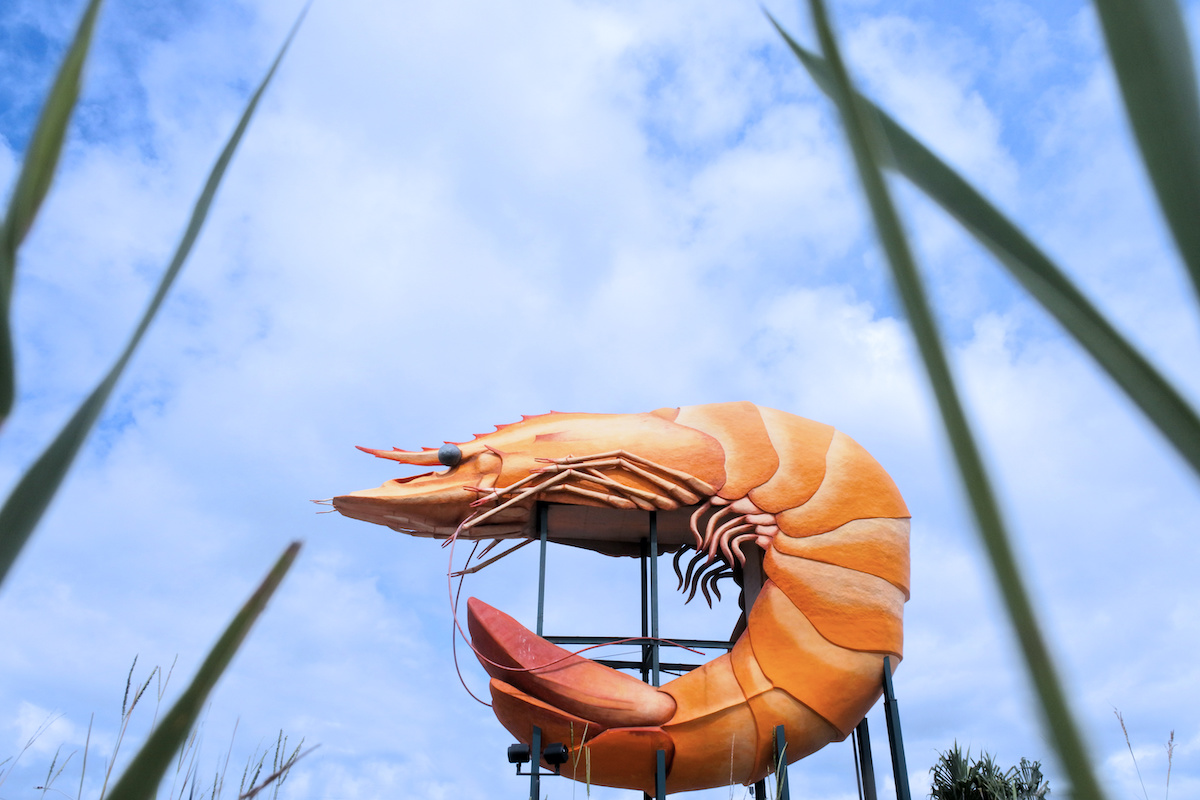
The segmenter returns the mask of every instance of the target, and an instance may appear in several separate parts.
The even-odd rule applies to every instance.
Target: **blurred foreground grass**
[[[0,509],[0,587],[53,498],[186,261],[201,230],[219,185],[263,94],[274,75],[303,18],[303,11],[268,71],[249,100],[235,128],[218,157],[197,200],[176,250],[147,308],[118,359],[34,463],[24,473]],[[20,246],[31,229],[51,185],[78,96],[102,0],[89,0],[46,100],[25,153],[0,226],[0,426],[9,415],[18,394],[10,311]],[[291,543],[212,648],[188,687],[163,717],[106,796],[114,800],[154,797],[176,754],[185,749],[210,692],[295,559],[301,544]],[[54,783],[57,758],[52,763],[46,785]]]
[[[201,741],[201,725],[193,726],[175,761],[167,796],[168,800],[199,797],[218,800],[234,789],[233,780],[237,780],[236,798],[247,800],[267,790],[276,799],[293,766],[315,747],[302,752],[303,740],[289,751],[288,737],[280,730],[273,747],[259,743],[246,758],[239,779],[228,774],[237,734],[236,723],[224,759],[218,758],[216,767],[211,772],[200,765]],[[136,712],[145,718],[147,705],[154,700],[150,728],[156,722],[173,673],[173,666],[165,672],[156,665],[143,681],[133,681],[138,660],[135,656],[129,671],[122,699],[117,735],[108,756],[98,764],[93,756],[89,772],[89,757],[93,752],[92,735],[94,713],[90,721],[82,754],[77,750],[64,751],[62,744],[55,751],[39,785],[31,787],[43,798],[49,793],[71,796],[62,786],[76,787],[74,776],[78,774],[76,798],[82,800],[86,786],[90,789],[100,782],[97,800],[103,800]],[[0,760],[0,793],[19,766],[21,761],[39,740],[51,734],[54,724],[60,715],[51,713],[30,735],[19,752]],[[10,785],[10,789],[27,788]]]
[[[1200,419],[1178,391],[1085,297],[1031,239],[958,174],[854,88],[823,0],[808,0],[823,57],[803,48],[771,19],[797,58],[838,107],[874,224],[924,363],[973,515],[1039,701],[1040,715],[1077,798],[1103,798],[1083,737],[1075,721],[1016,560],[1004,519],[964,410],[917,265],[883,170],[899,172],[965,227],[1102,368],[1133,401],[1193,470],[1200,474]],[[1132,128],[1165,221],[1193,283],[1200,294],[1200,101],[1183,16],[1175,0],[1094,0]]]

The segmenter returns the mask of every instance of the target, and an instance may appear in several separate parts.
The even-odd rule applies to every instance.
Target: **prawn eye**
[[[462,453],[460,448],[454,444],[450,443],[446,443],[439,448],[438,453],[438,459],[441,464],[448,467],[453,467],[458,465],[462,458]]]

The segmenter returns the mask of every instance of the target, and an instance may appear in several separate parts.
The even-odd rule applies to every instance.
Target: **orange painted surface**
[[[773,689],[748,700],[757,724],[758,757],[749,780],[758,780],[775,771],[774,756],[774,727],[781,724],[785,726],[786,745],[785,762],[790,764],[820,749],[830,742],[843,740],[844,736],[831,724],[782,689]]]
[[[855,650],[878,652],[900,656],[903,648],[903,607],[905,600],[903,592],[881,578],[816,561],[784,555],[770,549],[765,556],[764,565],[768,576],[804,614],[822,636],[838,646]]]
[[[893,481],[876,461],[855,441],[838,431],[833,437],[827,456],[825,477],[820,488],[806,504],[783,511],[777,515],[778,524],[782,532],[791,536],[808,536],[829,531],[853,520],[880,517],[910,517],[909,511]]]
[[[834,427],[768,408],[759,408],[774,450],[780,461],[778,469],[768,481],[750,490],[749,497],[762,510],[775,513],[801,505],[810,499],[824,480],[827,454],[835,432]]]
[[[509,616],[472,597],[468,602],[468,623],[473,645],[481,657],[480,662],[490,675],[530,694],[534,694],[557,708],[607,727],[657,725],[666,722],[675,711],[675,704],[671,697],[633,678],[570,652],[537,636]]]
[[[531,696],[500,680],[493,678],[490,682],[493,710],[497,718],[518,741],[527,744],[531,743],[532,727],[536,725],[542,729],[544,743],[560,742],[572,746],[577,746],[603,732],[605,728],[596,723],[565,712]]]
[[[751,611],[749,637],[756,659],[766,677],[832,724],[844,736],[849,734],[882,693],[882,655],[839,647],[822,636],[808,619],[773,582],[768,581]]]
[[[584,776],[590,759],[590,767],[593,783],[621,788],[635,789],[653,795],[656,768],[657,750],[665,750],[668,772],[672,772],[677,748],[669,735],[656,728],[624,728],[605,732],[591,741],[583,751],[583,763],[575,768],[576,775]]]
[[[806,537],[780,536],[774,542],[774,549],[783,554],[815,560],[880,577],[900,589],[907,600],[909,596],[910,576],[909,543],[909,521],[905,519],[867,519],[852,521],[823,534]]]
[[[675,423],[697,429],[715,438],[721,445],[727,480],[717,493],[721,498],[734,499],[745,496],[751,489],[768,481],[775,473],[780,463],[757,407],[746,402],[681,407]]]
[[[755,743],[754,720],[750,707],[744,703],[730,706],[719,712],[679,725],[664,726],[664,731],[675,744],[675,761],[667,781],[667,791],[678,792],[749,781],[755,761],[753,748],[744,745]]]

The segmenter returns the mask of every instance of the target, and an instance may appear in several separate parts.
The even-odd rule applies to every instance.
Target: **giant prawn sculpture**
[[[543,728],[543,741],[574,742],[586,755],[587,779],[596,784],[653,791],[656,750],[666,750],[669,792],[754,782],[773,771],[773,730],[784,724],[789,763],[848,736],[880,696],[884,656],[900,661],[903,605],[909,595],[908,511],[893,481],[862,447],[833,427],[746,402],[668,408],[627,415],[558,413],[529,417],[468,442],[419,451],[366,451],[405,464],[449,467],[332,499],[340,513],[418,536],[439,538],[506,539],[533,537],[533,505],[539,500],[568,506],[686,513],[686,531],[697,553],[680,585],[710,584],[746,562],[746,546],[761,548],[765,577],[756,598],[748,598],[744,630],[731,651],[658,688],[557,647],[480,600],[467,601],[472,646],[489,675],[494,714],[513,735],[528,744],[534,724]],[[692,570],[700,557],[719,564],[718,571]]]

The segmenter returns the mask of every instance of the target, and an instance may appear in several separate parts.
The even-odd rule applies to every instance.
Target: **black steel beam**
[[[531,778],[530,787],[530,800],[540,800],[540,767],[542,747],[542,732],[539,726],[533,726],[532,730],[531,755],[531,767],[530,772]]]
[[[535,504],[539,531],[540,545],[538,595],[536,632],[540,637],[543,632],[543,625],[545,598],[546,559],[548,536],[548,509],[545,503],[540,501]]]
[[[887,723],[895,783],[897,792],[897,800],[912,800],[909,784],[897,702],[894,692],[890,657],[885,656],[883,673],[886,723]]]
[[[656,687],[660,685],[660,671],[659,618],[658,543],[657,511],[652,509],[649,514],[650,564],[650,594],[651,624],[650,635],[653,640],[650,645],[652,662],[651,667],[652,684]]]
[[[643,666],[642,662],[625,660],[603,659],[592,659],[596,663],[616,669],[641,669]],[[669,672],[688,672],[704,665],[698,664],[688,664],[669,662],[659,663],[659,670]]]
[[[774,732],[774,744],[777,786],[777,800],[790,800],[790,787],[788,777],[788,765],[786,755],[786,744],[785,726],[777,725]]]
[[[857,754],[861,762],[861,789],[864,800],[877,800],[877,795],[870,741],[868,721],[865,717],[857,726],[855,733],[857,745]]]
[[[605,644],[611,642],[618,642],[622,645],[650,644],[653,640],[648,636],[641,637],[597,636],[543,636],[546,640],[556,644],[581,644],[586,645]],[[730,642],[723,640],[672,639],[662,641],[660,646],[700,649],[717,649],[730,650],[734,646]]]

